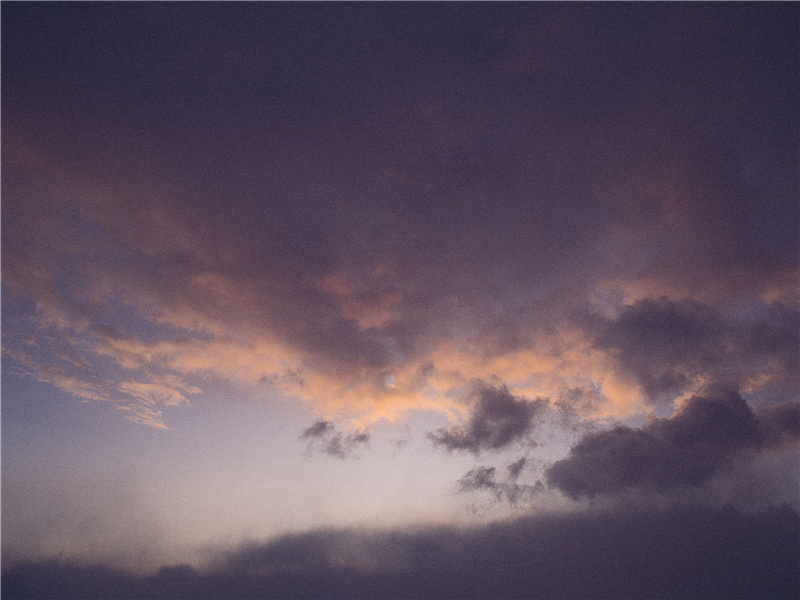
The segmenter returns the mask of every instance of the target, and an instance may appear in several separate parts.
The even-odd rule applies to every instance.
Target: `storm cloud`
[[[656,418],[640,428],[619,425],[610,430],[587,433],[570,450],[568,456],[552,465],[545,473],[548,483],[574,498],[613,494],[635,489],[661,493],[668,493],[684,486],[696,486],[705,482],[730,463],[735,456],[746,451],[761,451],[775,446],[786,438],[798,439],[798,404],[766,407],[756,414],[741,396],[733,391],[710,397],[693,396],[670,419]]]
[[[165,429],[161,410],[203,393],[198,374],[250,386],[258,381],[322,406],[325,414],[352,409],[376,419],[417,406],[432,388],[452,395],[473,377],[532,383],[520,394],[551,396],[565,389],[598,386],[622,373],[635,377],[650,399],[692,392],[693,380],[727,369],[733,382],[773,396],[799,384],[789,343],[797,334],[795,240],[798,222],[796,156],[797,56],[786,48],[793,37],[791,9],[701,6],[685,9],[510,4],[453,9],[434,6],[221,8],[211,5],[174,8],[119,6],[110,24],[102,8],[85,8],[86,30],[73,30],[69,7],[6,8],[3,267],[7,304],[20,314],[4,345],[28,375],[84,399],[114,403],[133,421]],[[579,337],[570,328],[571,315],[599,305],[619,314]],[[136,35],[115,35],[115,30],[168,32],[172,43],[159,49]],[[62,354],[41,362],[50,328],[80,364]],[[471,451],[485,443],[455,430],[443,445]],[[751,315],[741,319],[735,299],[749,298]],[[612,413],[620,394],[607,393],[604,410]],[[618,360],[608,373],[603,353]],[[157,103],[142,90],[162,90]],[[588,340],[600,354],[580,352]],[[125,55],[131,68],[113,67]],[[643,331],[661,338],[654,347]]]

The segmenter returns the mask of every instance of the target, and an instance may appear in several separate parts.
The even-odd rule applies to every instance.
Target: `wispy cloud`
[[[545,491],[545,485],[538,480],[533,484],[525,484],[516,482],[525,459],[523,458],[507,467],[509,473],[505,481],[498,481],[496,477],[496,468],[489,466],[476,466],[463,476],[458,482],[460,492],[488,491],[494,494],[497,501],[507,501],[510,505],[515,506],[519,503],[529,504],[537,495]]]
[[[308,441],[308,452],[320,452],[341,459],[354,457],[356,449],[360,446],[368,444],[371,435],[365,430],[355,430],[346,434],[338,430],[331,421],[321,420],[301,432],[300,439]]]

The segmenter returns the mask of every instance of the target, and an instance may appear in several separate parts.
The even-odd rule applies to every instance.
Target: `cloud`
[[[300,439],[309,441],[308,450],[324,453],[342,459],[352,457],[357,447],[368,443],[371,435],[366,431],[358,430],[345,434],[337,430],[332,421],[320,420],[302,432]]]
[[[160,429],[168,429],[162,419],[161,406],[176,406],[189,402],[188,395],[200,393],[200,388],[190,384],[174,374],[161,374],[146,368],[148,361],[129,353],[119,353],[114,369],[99,359],[108,354],[96,342],[95,332],[105,337],[112,333],[101,328],[92,328],[89,334],[73,323],[61,329],[56,328],[62,335],[49,334],[31,337],[23,342],[14,339],[4,350],[6,356],[14,360],[16,372],[50,384],[78,398],[114,404],[128,420],[144,425]]]
[[[505,385],[494,387],[479,380],[474,386],[472,397],[474,404],[470,417],[465,425],[455,425],[448,428],[440,428],[436,431],[428,434],[430,440],[452,452],[462,450],[477,454],[483,450],[496,450],[504,448],[521,439],[528,433],[534,424],[534,418],[543,408],[545,401],[541,400],[531,401],[513,396]]]
[[[615,497],[628,490],[667,495],[712,483],[754,455],[767,462],[797,442],[798,355],[797,182],[798,99],[797,6],[791,3],[567,5],[536,3],[344,4],[119,5],[110,19],[103,5],[4,3],[3,74],[3,357],[12,379],[23,373],[81,399],[111,403],[134,422],[165,429],[165,413],[222,382],[253,398],[280,394],[325,417],[298,435],[311,451],[345,459],[369,443],[367,430],[341,431],[331,419],[356,416],[362,424],[417,408],[457,415],[470,380],[483,380],[466,399],[468,414],[427,436],[436,447],[477,456],[533,444],[550,398],[574,433],[590,419],[630,417],[677,401],[683,407],[672,418],[585,435],[550,471],[551,485],[569,495]],[[453,596],[653,596],[652,590],[672,596],[780,596],[781,574],[765,540],[776,521],[717,511],[677,513],[636,512],[633,523],[620,515],[529,521],[495,530],[518,544],[516,554],[488,531],[398,534],[397,546],[374,537],[371,544],[424,578],[369,581],[378,587],[350,596],[435,595],[442,564]],[[363,571],[336,565],[369,562],[370,556],[312,552],[365,537],[315,534],[267,546],[239,581],[168,569],[154,580],[123,580],[119,587],[175,584],[181,593],[216,582],[231,597],[269,594],[319,595],[363,584]],[[461,479],[463,490],[514,497],[529,466],[520,460],[506,466],[477,466]],[[696,532],[743,540],[750,530],[749,563]],[[703,393],[708,381],[725,381],[743,396]],[[60,574],[106,581],[110,574],[67,569]],[[796,534],[796,521],[782,513],[780,535]],[[253,573],[265,565],[283,571],[267,579]],[[203,402],[224,402],[227,394],[207,394]],[[794,545],[776,559],[797,558]]]
[[[3,77],[7,123],[3,156],[3,279],[16,314],[27,314],[35,336],[53,328],[99,371],[109,385],[104,397],[125,407],[137,401],[116,382],[161,385],[160,375],[220,378],[247,387],[262,380],[330,415],[350,411],[374,419],[421,407],[451,412],[453,394],[470,379],[500,377],[513,393],[537,398],[580,387],[602,391],[601,413],[619,415],[639,410],[638,385],[653,399],[691,393],[695,380],[727,369],[735,384],[776,395],[798,383],[783,339],[795,334],[797,270],[792,250],[797,231],[795,90],[794,37],[783,9],[747,9],[730,19],[717,8],[665,9],[511,6],[498,9],[475,6],[464,10],[388,7],[391,19],[361,8],[357,19],[376,20],[369,36],[353,35],[353,13],[331,7],[322,29],[302,25],[317,9],[241,8],[226,14],[212,6],[151,14],[120,8],[120,27],[168,27],[185,52],[161,52],[130,36],[105,38],[112,58],[101,57],[84,41],[83,18],[94,27],[100,17],[93,9],[77,19],[30,18],[51,9],[9,9],[6,56],[20,68]],[[569,324],[573,312],[599,306],[615,316],[579,336]],[[761,318],[739,319],[734,304],[779,301],[786,307],[786,330],[777,307]],[[491,442],[454,429],[448,443],[468,451]],[[264,69],[263,39],[237,21],[280,33],[270,38],[270,69]],[[168,83],[157,111],[142,90]],[[664,334],[656,349],[636,327]],[[92,382],[74,368],[72,390]],[[131,69],[116,70],[114,56],[129,56]],[[124,372],[104,373],[107,359]],[[413,43],[395,43],[401,28]],[[308,48],[327,48],[309,60]],[[683,52],[698,58],[687,68]]]
[[[795,443],[800,439],[800,402],[792,403],[763,403],[756,406],[754,410],[758,422],[763,445],[768,448],[774,447],[778,448]]]
[[[334,430],[333,422],[321,420],[303,431],[301,435],[301,439],[309,439],[323,437],[333,432]]]
[[[508,473],[511,479],[516,480],[524,468],[527,462],[527,457],[523,457],[512,463],[507,466]]]
[[[627,506],[594,511],[523,518],[467,530],[445,527],[420,528],[414,531],[326,530],[282,537],[269,542],[249,544],[232,552],[222,553],[214,564],[202,571],[183,566],[165,567],[153,575],[137,576],[99,566],[81,566],[55,561],[16,565],[2,570],[2,590],[11,597],[68,597],[116,599],[127,598],[356,598],[479,598],[483,599],[622,598],[790,598],[796,595],[800,566],[800,515],[790,508],[774,508],[748,514],[729,507],[716,508],[693,505],[655,509]]]
[[[725,316],[720,309],[689,300],[675,301],[663,297],[658,299],[643,299],[623,308],[616,318],[598,323],[594,346],[610,353],[618,360],[622,370],[636,377],[651,400],[672,400],[687,390],[693,390],[709,381],[725,381],[737,387],[777,385],[784,395],[797,389],[800,360],[796,348],[800,333],[800,312],[795,308],[776,303],[760,307],[741,317]]]
[[[472,469],[458,481],[459,491],[468,492],[487,490],[492,492],[498,501],[507,501],[510,505],[515,506],[521,501],[529,501],[537,495],[545,491],[544,484],[539,480],[534,485],[520,484],[516,482],[525,459],[523,458],[508,466],[509,476],[506,481],[496,481],[496,468],[487,466],[477,466]]]
[[[786,437],[797,436],[797,404],[764,407],[755,413],[741,396],[732,391],[708,397],[693,396],[669,419],[655,418],[639,429],[620,425],[610,430],[587,433],[571,448],[567,457],[554,463],[546,472],[547,483],[573,498],[592,497],[636,490],[659,493],[670,493],[685,487],[698,486],[732,463],[737,455],[776,447]]]

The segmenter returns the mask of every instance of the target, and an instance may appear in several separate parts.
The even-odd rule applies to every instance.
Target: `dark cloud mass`
[[[780,447],[797,442],[800,437],[800,403],[764,403],[755,407],[755,415],[758,421],[763,445],[767,447]]]
[[[377,532],[330,530],[282,538],[263,545],[251,545],[221,558],[219,565],[203,573],[187,567],[166,567],[153,576],[139,577],[101,567],[84,567],[55,562],[21,565],[2,573],[3,597],[50,599],[114,599],[329,598],[564,599],[742,599],[781,600],[796,598],[800,581],[800,515],[789,508],[774,508],[750,515],[729,507],[715,508],[689,506],[650,511],[632,507],[560,516],[529,518],[468,531],[443,527],[407,532],[397,531]]]
[[[616,319],[597,324],[599,331],[594,345],[615,355],[622,368],[636,377],[651,399],[672,399],[691,386],[696,379],[725,380],[731,385],[742,386],[755,379],[772,380],[779,386],[773,393],[793,398],[800,382],[800,353],[797,348],[800,337],[800,310],[780,304],[768,305],[738,317],[725,315],[717,308],[687,300],[676,302],[664,297],[657,299],[644,299],[624,308]]]
[[[496,387],[479,381],[474,387],[472,394],[474,405],[467,423],[438,430],[427,435],[432,441],[450,451],[463,450],[477,454],[482,450],[496,450],[504,448],[521,439],[528,433],[534,424],[534,418],[546,405],[546,401],[539,399],[532,401],[512,395],[505,386]]]
[[[94,5],[9,4],[3,18],[3,270],[6,303],[19,318],[6,345],[29,375],[82,398],[113,402],[148,425],[164,427],[158,408],[201,392],[201,386],[177,385],[198,373],[246,383],[269,380],[276,388],[326,406],[326,415],[354,405],[379,413],[398,398],[412,407],[430,387],[452,393],[473,378],[524,381],[540,360],[559,361],[585,341],[563,337],[575,312],[599,308],[620,315],[585,333],[600,354],[580,364],[549,365],[530,395],[550,396],[566,389],[600,387],[608,375],[594,368],[606,352],[654,398],[672,399],[709,373],[725,370],[734,383],[776,396],[799,383],[791,341],[797,336],[796,279],[798,91],[794,5],[698,5],[690,7],[531,3],[440,5]],[[48,369],[34,359],[39,349],[19,341],[40,337],[53,326],[63,344],[93,364],[110,360],[118,370],[98,382],[90,372],[55,357]],[[467,450],[502,442],[475,431],[451,431],[443,445]],[[446,363],[455,347],[466,355],[454,374]],[[219,361],[232,345],[248,356]],[[529,362],[510,361],[502,370],[493,362],[515,354]],[[187,335],[204,339],[179,349]]]
[[[657,418],[638,429],[620,425],[610,430],[586,434],[570,451],[568,456],[552,465],[546,472],[548,483],[574,498],[591,497],[603,494],[615,494],[635,489],[667,494],[683,486],[695,486],[707,481],[741,452],[768,450],[787,438],[797,440],[798,422],[798,404],[768,406],[755,413],[737,393],[729,392],[712,397],[692,397],[669,419]]]

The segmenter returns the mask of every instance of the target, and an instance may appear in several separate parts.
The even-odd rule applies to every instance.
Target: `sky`
[[[800,6],[795,3],[2,3],[2,590],[10,598],[787,598],[800,596],[800,181]]]

